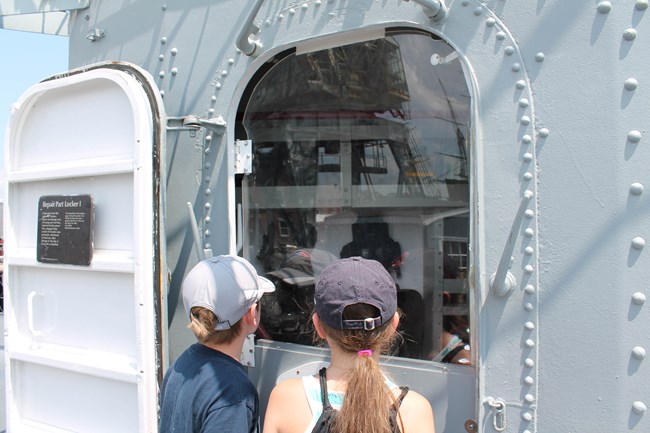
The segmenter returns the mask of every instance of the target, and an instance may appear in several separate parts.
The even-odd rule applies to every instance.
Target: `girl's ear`
[[[399,324],[400,318],[400,316],[398,312],[396,312],[393,317],[392,320],[392,326],[394,330],[396,330]]]
[[[314,327],[319,337],[324,340],[327,338],[327,334],[323,328],[320,322],[320,320],[317,314],[318,313],[314,313],[312,317],[312,320],[314,324]]]

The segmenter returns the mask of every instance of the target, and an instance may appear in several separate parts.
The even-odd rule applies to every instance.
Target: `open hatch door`
[[[5,142],[6,203],[4,212],[5,341],[7,430],[14,432],[157,432],[158,387],[166,364],[166,277],[163,219],[164,110],[156,86],[147,72],[128,63],[113,62],[94,65],[50,78],[28,89],[14,106]]]

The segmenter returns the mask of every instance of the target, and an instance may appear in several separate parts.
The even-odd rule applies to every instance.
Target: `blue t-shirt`
[[[161,398],[160,433],[209,433],[213,432],[246,433],[259,433],[259,401],[257,391],[248,377],[243,365],[229,356],[218,351],[197,343],[189,347],[172,365],[166,373],[163,381]]]

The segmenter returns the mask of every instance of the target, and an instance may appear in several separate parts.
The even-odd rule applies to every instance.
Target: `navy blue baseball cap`
[[[383,265],[374,260],[365,259],[361,257],[351,257],[335,261],[324,269],[316,285],[314,299],[316,312],[321,320],[329,326],[336,329],[360,329],[371,330],[391,321],[397,309],[397,289],[394,281]],[[379,316],[344,321],[343,312],[346,307],[355,304],[368,304],[378,308]]]

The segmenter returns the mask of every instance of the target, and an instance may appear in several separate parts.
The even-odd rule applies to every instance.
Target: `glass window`
[[[470,95],[460,62],[454,50],[445,42],[428,33],[388,30],[384,38],[299,55],[287,51],[272,61],[252,80],[239,109],[237,138],[253,140],[253,173],[238,178],[238,199],[243,206],[244,242],[242,254],[278,285],[274,295],[266,297],[262,312],[263,335],[269,339],[312,345],[311,316],[314,284],[322,268],[335,259],[357,255],[377,260],[390,272],[399,287],[398,298],[403,317],[400,327],[405,339],[396,350],[400,356],[446,362],[469,361],[468,287],[466,281],[468,267],[469,201]]]

